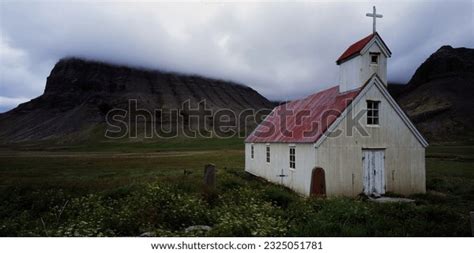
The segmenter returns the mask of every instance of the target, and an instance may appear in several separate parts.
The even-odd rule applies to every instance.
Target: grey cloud
[[[76,56],[128,65],[196,74],[231,80],[249,85],[270,99],[291,99],[305,96],[320,89],[336,85],[338,68],[334,62],[347,46],[371,32],[371,20],[365,17],[365,13],[370,11],[373,3],[347,2],[328,3],[320,2],[280,3],[195,3],[191,4],[151,3],[55,3],[0,2],[0,97],[8,98],[9,104],[0,104],[1,108],[13,108],[15,99],[32,98],[42,93],[48,75],[55,62],[64,56]],[[377,8],[385,17],[377,23],[378,30],[393,52],[389,65],[389,81],[406,82],[419,64],[438,48],[445,44],[468,47],[474,47],[472,1],[438,2],[410,2],[376,1]]]

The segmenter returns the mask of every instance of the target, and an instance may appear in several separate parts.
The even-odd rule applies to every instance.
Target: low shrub
[[[287,208],[295,199],[299,198],[294,193],[287,189],[282,187],[272,186],[270,186],[265,188],[263,195],[263,199],[283,208]]]

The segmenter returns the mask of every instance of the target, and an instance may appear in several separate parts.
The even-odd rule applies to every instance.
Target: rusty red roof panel
[[[377,33],[373,33],[362,39],[356,42],[347,48],[345,52],[340,56],[336,62],[338,64],[339,64],[343,61],[350,58],[355,55],[360,53],[361,50],[371,41],[373,37],[377,35]]]
[[[362,88],[344,93],[339,93],[339,87],[335,86],[309,96],[303,99],[293,101],[276,107],[254,131],[246,138],[245,142],[261,142],[268,143],[275,142],[298,143],[312,143],[316,142],[359,93]]]

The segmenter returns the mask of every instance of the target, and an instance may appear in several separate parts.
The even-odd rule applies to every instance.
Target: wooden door
[[[311,186],[311,190],[310,195],[313,196],[317,196],[322,197],[326,195],[325,175],[325,173],[323,169],[319,167],[312,169]]]
[[[379,196],[385,193],[384,156],[384,150],[363,150],[363,173],[364,177],[363,179],[364,193],[367,195],[372,195]]]

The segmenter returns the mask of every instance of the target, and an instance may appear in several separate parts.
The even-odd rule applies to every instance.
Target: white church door
[[[379,196],[385,193],[385,187],[384,164],[384,150],[374,150],[369,149],[367,150],[363,150],[363,179],[364,193],[367,195],[372,195]]]

